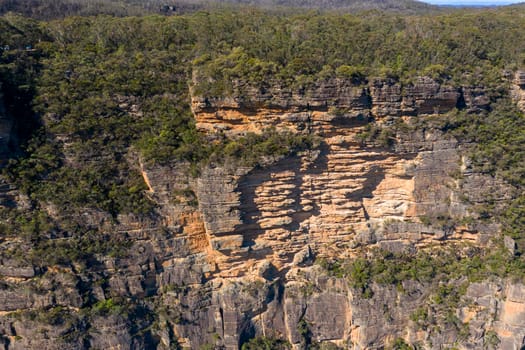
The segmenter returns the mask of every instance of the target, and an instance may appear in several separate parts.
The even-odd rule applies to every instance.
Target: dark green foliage
[[[458,113],[447,127],[456,137],[475,143],[470,155],[475,166],[482,171],[498,176],[515,186],[525,186],[525,151],[522,146],[525,142],[525,119],[523,113],[519,111],[513,102],[507,99],[502,99],[492,105],[491,113],[469,115],[462,113]]]
[[[162,163],[175,159],[184,160],[191,162],[197,162],[206,157],[206,141],[195,130],[193,124],[194,122],[189,111],[185,105],[174,102],[173,97],[163,96],[155,96],[146,100],[143,106],[144,113],[147,117],[143,121],[145,129],[136,145],[146,160]]]
[[[365,80],[366,76],[366,74],[364,70],[364,68],[345,65],[340,65],[335,71],[336,77],[343,79],[347,79],[351,80],[356,84],[357,84]]]
[[[502,218],[503,224],[503,228],[511,237],[515,239],[519,239],[524,237],[525,217],[525,195],[521,195],[514,199],[511,203],[506,209],[503,213]]]
[[[231,52],[226,55],[220,56],[213,60],[209,54],[200,57],[193,62],[199,68],[197,78],[199,82],[194,89],[194,93],[198,95],[215,96],[223,96],[226,94],[230,95],[234,93],[234,87],[232,83],[237,80],[242,80],[250,82],[252,84],[267,84],[274,76],[277,72],[277,68],[275,64],[271,62],[265,62],[259,59],[249,57],[245,50],[241,47],[236,47]],[[237,94],[242,94],[242,91],[237,91]]]
[[[8,177],[34,200],[48,201],[57,205],[61,210],[68,211],[72,210],[75,206],[82,205],[101,209],[115,215],[121,212],[131,212],[139,214],[148,214],[154,206],[143,195],[146,186],[138,172],[126,168],[125,163],[119,162],[119,158],[110,162],[92,162],[81,168],[68,166],[63,164],[57,146],[52,142],[45,142],[35,148],[28,158],[22,158],[11,163],[7,170]]]
[[[371,266],[369,260],[357,258],[359,259],[354,260],[349,263],[347,268],[348,272],[348,279],[351,287],[360,291],[363,297],[369,299],[373,294],[370,285],[372,275]]]
[[[184,66],[174,69],[173,65],[184,52],[184,32],[177,29],[185,23],[174,23],[170,25],[157,27],[154,18],[142,28],[145,33],[153,29],[168,32],[174,29],[181,37],[157,43],[160,47],[145,51],[146,43],[132,40],[129,28],[142,24],[134,19],[128,19],[116,24],[113,19],[103,17],[75,22],[69,19],[51,25],[54,43],[46,47],[49,58],[44,60],[45,69],[37,84],[36,109],[47,116],[45,134],[67,135],[67,149],[63,152],[62,145],[48,136],[41,136],[27,148],[28,157],[20,160],[9,169],[12,178],[36,200],[49,201],[64,209],[85,206],[99,208],[115,216],[120,213],[150,214],[154,207],[144,195],[146,187],[138,171],[127,161],[125,154],[134,143],[145,149],[145,156],[149,155],[148,149],[154,147],[156,155],[161,159],[171,157],[169,145],[176,149],[180,144],[179,134],[191,133],[191,126],[186,99]],[[110,35],[102,37],[97,32],[101,27],[111,31]],[[178,44],[179,50],[169,52],[166,48],[173,43]],[[144,105],[144,110],[134,113],[134,109]]]
[[[283,340],[277,338],[265,337],[256,337],[247,342],[242,345],[241,350],[281,350],[292,349],[289,343]]]
[[[391,147],[395,144],[396,140],[396,129],[393,127],[386,127],[371,123],[365,125],[365,127],[363,131],[356,136],[357,141],[358,141],[363,145],[370,144],[374,146],[383,147],[387,148]]]
[[[405,340],[401,338],[397,338],[394,342],[391,347],[387,348],[393,350],[410,350],[415,349],[407,343],[406,342]]]
[[[427,74],[439,80],[451,78],[457,82],[468,84],[479,84],[496,89],[502,85],[501,68],[514,68],[522,64],[521,50],[506,40],[507,35],[522,37],[523,18],[512,11],[501,10],[472,13],[464,12],[432,17],[423,16],[402,18],[383,15],[360,16],[316,14],[267,18],[263,12],[250,12],[250,23],[244,22],[244,18],[232,18],[231,14],[217,13],[208,14],[205,18],[210,27],[205,28],[214,34],[207,37],[207,45],[215,50],[199,50],[200,58],[194,62],[200,77],[194,90],[198,93],[207,92],[208,97],[234,93],[236,83],[248,83],[257,87],[261,77],[267,76],[265,83],[275,80],[285,86],[332,77],[349,78],[358,81],[365,75],[397,77],[409,82],[416,74]],[[221,22],[225,20],[229,20],[228,27]],[[240,32],[234,28],[244,28]],[[202,48],[198,42],[197,47]]]
[[[16,236],[22,240],[21,244],[12,246],[9,256],[15,259],[39,266],[45,266],[60,265],[67,266],[74,262],[88,264],[99,255],[107,255],[113,257],[122,257],[126,255],[130,244],[125,234],[113,234],[100,232],[95,228],[91,228],[76,222],[75,218],[54,219],[42,210],[27,210],[3,209],[0,213],[1,222],[0,231],[4,237],[12,237]]]
[[[26,315],[28,319],[49,325],[54,326],[61,325],[67,322],[74,322],[74,317],[68,310],[60,306],[44,309],[38,309],[29,311]]]
[[[455,136],[465,141],[473,142],[469,154],[474,169],[502,179],[510,185],[512,198],[501,210],[501,205],[496,207],[494,201],[490,200],[492,194],[487,193],[487,205],[478,209],[481,219],[488,219],[493,218],[502,224],[503,231],[516,240],[521,251],[525,248],[525,220],[525,197],[523,190],[525,183],[525,151],[523,147],[525,143],[525,118],[522,112],[517,109],[513,102],[507,99],[502,99],[492,105],[492,109],[489,114],[473,115],[458,112],[444,127]]]
[[[303,318],[301,318],[298,323],[297,326],[297,330],[298,334],[302,337],[301,342],[302,347],[306,349],[310,349],[313,344],[312,339],[312,333],[310,329],[310,324]]]
[[[31,107],[35,92],[37,79],[41,69],[40,60],[43,53],[39,45],[49,39],[38,22],[14,15],[9,14],[0,19],[0,96],[8,114],[13,116],[15,136],[9,145],[9,151],[13,153],[17,152],[18,142],[24,143],[31,135],[37,123]]]
[[[100,233],[94,230],[84,230],[80,229],[70,237],[65,237],[62,239],[47,239],[43,238],[37,241],[32,248],[30,255],[25,257],[31,259],[32,263],[38,266],[45,266],[60,265],[67,266],[75,262],[78,263],[88,264],[92,261],[99,255],[104,255],[112,257],[121,257],[126,256],[130,244],[123,235],[113,234],[106,234]]]
[[[498,243],[490,250],[466,246],[462,247],[442,248],[431,252],[421,251],[413,254],[405,253],[393,253],[376,249],[369,257],[360,257],[344,262],[335,260],[329,263],[324,259],[317,262],[335,277],[343,277],[347,279],[351,287],[359,291],[366,297],[372,297],[371,284],[375,283],[381,285],[395,285],[402,289],[403,281],[411,280],[423,283],[433,283],[437,281],[447,282],[465,277],[471,282],[476,282],[495,275],[503,278],[510,277],[520,280],[525,279],[525,263],[522,258],[511,255],[503,245]],[[445,286],[444,289],[437,289],[436,304],[445,298],[450,299],[450,286]]]
[[[114,299],[110,299],[102,300],[97,302],[93,305],[89,311],[92,314],[100,316],[107,316],[112,314],[115,315],[126,315],[128,307],[125,303],[117,303]]]
[[[418,328],[424,328],[426,324],[428,324],[429,320],[429,316],[428,311],[426,307],[420,307],[410,315],[410,319],[416,324]]]
[[[285,156],[290,156],[302,151],[318,147],[320,141],[312,135],[298,135],[287,132],[279,132],[274,129],[263,130],[261,134],[249,133],[244,136],[233,139],[222,137],[218,140],[211,141],[193,130],[180,134],[181,142],[178,146],[165,144],[158,138],[152,139],[160,142],[155,145],[150,145],[152,154],[148,152],[148,148],[142,148],[145,156],[148,160],[161,163],[165,161],[177,159],[189,162],[191,167],[197,169],[211,163],[223,164],[228,161],[232,161],[239,166],[247,166],[251,167],[266,164]],[[172,137],[164,140],[173,140],[176,138]],[[199,174],[197,170],[193,175]],[[167,153],[158,153],[163,151]]]
[[[235,160],[239,165],[246,166],[252,166],[261,165],[268,162],[268,158],[273,159],[278,159],[285,156],[289,156],[301,151],[316,148],[319,144],[317,138],[310,135],[295,134],[287,132],[278,132],[274,129],[266,129],[261,134],[249,133],[247,135],[234,140],[225,139],[213,147],[211,156],[209,161],[225,162],[227,160]]]
[[[317,265],[318,264],[331,274],[331,276],[334,276],[340,278],[345,277],[346,271],[341,265],[341,261],[337,260],[331,261],[328,260],[323,258],[320,258],[316,260]]]

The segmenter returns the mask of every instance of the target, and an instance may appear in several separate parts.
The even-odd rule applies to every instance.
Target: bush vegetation
[[[443,118],[442,130],[471,146],[467,151],[475,169],[508,182],[512,192],[508,204],[483,208],[480,218],[501,223],[504,233],[518,241],[519,251],[512,255],[498,239],[491,250],[462,246],[409,253],[369,252],[349,261],[318,261],[333,276],[347,279],[350,286],[364,298],[372,298],[376,285],[391,285],[402,291],[408,280],[435,287],[428,306],[415,310],[410,319],[420,328],[429,328],[437,324],[464,327],[451,310],[459,306],[467,283],[494,277],[525,280],[525,197],[522,190],[525,185],[525,117],[506,96],[508,87],[503,74],[525,66],[525,13],[514,8],[480,11],[456,11],[437,15],[399,16],[375,11],[358,15],[311,12],[266,11],[252,8],[206,10],[172,16],[143,14],[144,5],[157,7],[158,2],[135,2],[124,10],[114,2],[66,0],[52,2],[32,0],[25,10],[10,1],[0,1],[0,11],[23,10],[30,15],[41,14],[47,21],[38,21],[10,13],[0,16],[0,102],[15,120],[15,135],[9,146],[11,160],[1,175],[28,197],[26,208],[0,207],[0,238],[19,238],[2,253],[36,266],[72,265],[79,274],[102,257],[126,257],[131,244],[126,233],[112,232],[113,224],[128,214],[140,220],[156,220],[154,203],[149,199],[139,164],[184,167],[198,177],[200,167],[223,163],[250,167],[261,166],[318,146],[321,141],[312,135],[299,135],[270,129],[232,139],[220,134],[207,137],[197,132],[191,110],[190,92],[210,98],[232,96],[242,99],[244,88],[264,89],[271,86],[297,90],[315,83],[341,79],[357,86],[378,77],[400,81],[405,88],[419,74],[453,85],[464,84],[485,89],[492,102],[488,113],[470,114],[462,110]],[[87,295],[82,310],[87,317],[132,317],[141,313],[130,304],[117,298],[98,301]],[[391,148],[398,133],[411,132],[403,122],[387,127],[369,124],[358,138],[363,144]],[[30,314],[30,319],[54,325],[78,322],[71,312],[56,306]],[[278,339],[261,337],[245,342],[243,349],[289,349],[289,344]],[[297,326],[306,348],[330,348],[313,340],[309,324],[302,318]],[[195,194],[188,188],[179,193],[191,205],[196,205]],[[105,227],[86,224],[85,216],[100,217]],[[411,348],[402,339],[395,339],[392,349]],[[486,341],[496,347],[500,339],[489,334]],[[104,285],[104,277],[92,277]],[[68,17],[72,14],[97,16]],[[345,113],[333,108],[334,115]],[[444,215],[441,224],[449,224]]]
[[[256,337],[243,344],[241,348],[243,350],[284,350],[291,349],[291,345],[287,342],[280,339],[269,337]]]
[[[468,154],[472,163],[472,167],[478,171],[489,174],[505,181],[510,187],[510,200],[502,206],[494,206],[488,201],[488,205],[480,209],[480,217],[487,219],[492,219],[502,224],[503,232],[516,240],[521,251],[525,248],[524,235],[525,219],[525,196],[523,190],[525,186],[525,151],[522,146],[525,142],[525,116],[510,99],[503,98],[492,104],[492,109],[490,113],[472,115],[459,112],[452,116],[443,128],[458,138],[472,145]],[[487,194],[488,199],[493,194]]]
[[[40,22],[8,13],[0,18],[0,70],[1,92],[7,111],[17,118],[18,145],[12,145],[15,157],[5,171],[7,177],[29,196],[31,209],[25,213],[6,209],[1,212],[5,233],[24,235],[35,247],[29,257],[55,263],[65,263],[99,254],[124,254],[111,246],[124,246],[122,237],[108,238],[104,233],[84,227],[75,218],[86,209],[108,213],[116,221],[121,214],[132,214],[145,218],[154,214],[154,205],[145,194],[146,187],[139,171],[137,157],[146,162],[190,166],[196,169],[205,164],[235,160],[239,165],[254,166],[316,146],[319,141],[311,136],[300,136],[268,130],[233,140],[219,136],[211,141],[196,131],[190,108],[189,84],[195,93],[207,96],[242,95],[239,86],[249,85],[259,88],[276,83],[285,88],[334,79],[346,79],[357,85],[373,77],[397,78],[407,85],[415,75],[424,74],[449,83],[481,86],[492,93],[492,112],[485,114],[457,113],[443,129],[464,140],[476,142],[471,155],[475,166],[510,183],[517,193],[503,213],[488,213],[502,222],[506,233],[519,241],[523,235],[524,220],[523,171],[524,118],[509,101],[501,98],[505,91],[504,70],[514,70],[524,65],[525,14],[513,8],[481,11],[458,11],[436,15],[400,16],[376,12],[357,15],[313,12],[292,14],[271,12],[253,8],[229,9],[222,8],[172,16],[116,17],[112,16],[72,17]],[[343,268],[343,263],[329,265],[349,277],[353,286],[370,297],[372,282],[398,284],[405,279],[432,279],[447,272],[441,257],[421,255],[413,256],[381,256],[380,260],[358,259]],[[475,278],[489,274],[521,276],[522,258],[478,252],[478,256],[448,256],[446,262]],[[361,137],[363,142],[373,141],[383,146],[392,146],[392,134],[386,129],[370,127]],[[45,214],[41,206],[51,204],[66,215],[61,220]],[[63,241],[51,240],[52,235],[69,239]]]
[[[449,289],[448,282],[454,285],[453,289],[457,291],[456,281],[465,279],[469,282],[478,282],[493,276],[521,281],[525,281],[525,262],[521,257],[511,254],[502,242],[496,242],[493,250],[488,250],[467,245],[419,251],[415,253],[395,253],[379,250],[375,250],[366,255],[347,261],[328,261],[321,258],[318,262],[330,275],[348,280],[349,286],[366,298],[373,297],[372,284],[396,286],[399,290],[403,290],[403,282],[411,280],[424,284],[440,283]],[[451,294],[442,291],[438,287],[435,300],[438,305],[444,294]]]

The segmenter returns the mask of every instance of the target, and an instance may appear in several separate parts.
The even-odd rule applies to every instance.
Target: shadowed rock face
[[[22,259],[5,259],[0,262],[0,349],[88,349],[168,349],[176,343],[191,349],[213,345],[218,348],[235,349],[252,336],[282,337],[299,350],[305,341],[330,342],[347,349],[376,349],[391,345],[397,337],[431,350],[460,344],[465,349],[482,349],[490,335],[495,333],[503,349],[521,348],[525,326],[525,302],[522,285],[499,279],[470,284],[453,315],[468,325],[463,330],[439,320],[438,305],[431,305],[429,318],[438,320],[432,327],[421,326],[410,317],[428,303],[437,286],[408,280],[398,287],[371,284],[372,297],[366,299],[360,291],[350,288],[347,279],[331,276],[313,261],[317,258],[353,259],[357,252],[376,247],[395,252],[412,250],[462,241],[482,247],[498,228],[487,224],[465,225],[430,225],[423,217],[460,219],[472,214],[472,206],[485,202],[479,188],[489,188],[495,200],[505,198],[505,186],[491,177],[473,172],[462,153],[463,145],[430,123],[422,129],[418,121],[431,120],[459,106],[474,114],[489,107],[482,87],[452,87],[421,77],[408,87],[390,80],[377,80],[358,86],[343,80],[324,81],[296,92],[272,85],[263,91],[245,85],[242,100],[236,97],[217,99],[193,96],[193,109],[199,130],[207,132],[224,132],[232,137],[269,127],[321,137],[321,147],[287,158],[266,159],[264,168],[243,167],[233,161],[203,169],[198,179],[188,175],[185,164],[146,166],[135,160],[148,187],[148,195],[158,204],[156,216],[145,219],[123,214],[114,220],[106,213],[88,209],[81,218],[86,226],[98,226],[130,243],[129,254],[122,257],[99,257],[88,266],[38,268]],[[407,130],[397,129],[391,136],[393,143],[364,142],[358,136],[370,122],[386,127],[403,120]],[[80,310],[86,300],[123,300],[135,306],[125,309]],[[16,316],[15,311],[45,310],[43,316],[61,305],[73,316],[59,321],[52,318]],[[8,252],[11,242],[3,241],[0,248]],[[461,183],[452,174],[462,173]],[[307,327],[307,332],[298,328],[299,323]],[[198,207],[192,199],[193,194],[198,198]]]
[[[198,128],[210,132],[225,132],[233,137],[273,127],[298,133],[319,135],[323,141],[319,150],[305,152],[290,159],[276,160],[269,166],[254,170],[218,168],[204,172],[196,188],[211,248],[222,253],[220,273],[237,276],[249,273],[240,262],[269,259],[278,269],[289,269],[295,255],[308,244],[320,256],[351,256],[353,250],[363,245],[370,245],[394,251],[407,251],[449,238],[464,239],[478,243],[485,243],[492,227],[479,227],[475,230],[465,227],[432,227],[421,223],[420,216],[462,218],[469,210],[468,206],[458,199],[459,184],[449,174],[459,172],[462,161],[459,143],[436,128],[418,129],[415,125],[419,119],[438,115],[455,108],[461,96],[460,89],[442,85],[428,78],[421,77],[412,85],[405,87],[391,80],[376,80],[367,85],[354,86],[349,81],[335,80],[321,82],[303,91],[286,91],[277,87],[270,87],[263,93],[248,89],[241,101],[234,97],[212,101],[194,96],[193,105]],[[393,135],[395,147],[361,143],[358,137],[370,120],[386,126],[403,119],[411,130]],[[475,186],[482,180],[470,175],[462,186]],[[484,109],[484,105],[469,104],[468,108]]]
[[[0,89],[0,167],[4,164],[9,154],[9,146],[13,125],[12,119],[8,116],[5,108],[2,94]],[[0,87],[1,90],[1,84]]]
[[[5,166],[10,156],[12,146],[11,142],[13,131],[13,120],[8,114],[5,107],[0,83],[0,171]],[[4,178],[0,176],[0,207],[12,207],[16,206],[12,193],[13,187],[6,182]]]
[[[262,92],[246,87],[242,98],[212,99],[193,97],[193,106],[198,128],[207,132],[223,132],[233,137],[269,127],[321,136],[324,141],[318,150],[306,152],[289,159],[276,159],[264,168],[250,169],[230,165],[205,171],[197,183],[197,193],[211,249],[217,252],[213,276],[216,280],[243,281],[259,276],[283,285],[280,304],[268,303],[267,310],[249,320],[236,315],[237,339],[243,338],[241,329],[252,328],[254,333],[283,335],[293,344],[300,344],[302,339],[297,330],[298,321],[305,320],[311,325],[311,336],[318,341],[332,341],[346,348],[351,341],[356,349],[375,348],[388,343],[391,335],[396,334],[410,341],[445,345],[456,343],[458,330],[448,329],[439,334],[412,327],[408,316],[422,305],[431,292],[424,284],[407,285],[408,295],[374,285],[374,297],[368,301],[354,294],[342,280],[327,277],[315,267],[309,267],[309,256],[348,258],[364,247],[377,247],[395,252],[410,251],[438,243],[463,241],[483,246],[498,228],[491,225],[449,226],[431,226],[421,221],[421,217],[446,217],[458,219],[471,214],[471,204],[484,202],[475,188],[490,187],[504,198],[504,187],[493,179],[468,170],[461,155],[461,144],[437,128],[412,129],[395,134],[395,147],[360,143],[357,136],[370,119],[381,125],[389,125],[399,119],[413,126],[422,118],[434,118],[455,108],[467,108],[471,114],[488,108],[488,100],[481,88],[444,86],[428,78],[418,78],[413,85],[403,87],[397,82],[376,80],[365,86],[355,86],[342,80],[326,81],[301,91],[292,91],[272,86]],[[469,191],[469,205],[459,199],[460,191]],[[450,175],[459,172],[464,173],[461,185]],[[519,338],[511,337],[516,344]]]

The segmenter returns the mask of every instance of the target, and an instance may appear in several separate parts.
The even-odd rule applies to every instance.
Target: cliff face
[[[349,81],[332,80],[295,90],[276,85],[261,89],[240,84],[235,88],[243,94],[221,99],[193,96],[192,105],[198,129],[211,134],[219,132],[233,138],[270,127],[295,133],[316,135],[321,141],[319,147],[287,158],[266,159],[264,167],[248,168],[234,161],[207,166],[196,179],[188,175],[183,164],[146,166],[132,156],[128,159],[142,172],[151,199],[159,206],[155,217],[139,219],[130,214],[113,219],[106,213],[86,209],[82,225],[99,227],[129,243],[128,255],[99,258],[85,266],[38,268],[22,259],[2,262],[0,294],[0,349],[56,348],[167,349],[180,345],[194,350],[204,346],[237,350],[243,342],[255,336],[284,338],[297,349],[316,342],[352,349],[376,349],[391,345],[399,338],[427,349],[457,346],[463,349],[493,348],[516,349],[523,346],[525,323],[525,298],[522,285],[499,278],[468,284],[463,279],[453,282],[465,289],[454,301],[452,312],[444,303],[451,291],[440,301],[434,295],[443,285],[407,280],[396,286],[370,283],[368,295],[350,285],[345,277],[329,272],[318,262],[333,259],[351,260],[375,248],[395,253],[450,247],[457,250],[464,243],[483,248],[500,228],[486,223],[467,224],[465,218],[477,215],[473,207],[486,201],[479,188],[489,189],[495,202],[506,197],[505,186],[493,178],[473,171],[462,149],[466,147],[441,129],[442,115],[458,107],[475,114],[488,108],[489,100],[482,87],[453,87],[420,77],[412,85],[404,86],[392,80],[378,80],[356,86]],[[85,299],[98,301],[90,312],[81,309]],[[16,246],[16,239],[0,242],[5,252]],[[111,306],[116,299],[130,303],[128,309]],[[383,138],[368,137],[372,124]],[[53,310],[69,317],[54,317]]]
[[[225,346],[235,348],[246,332],[283,336],[298,348],[304,340],[296,326],[303,320],[309,325],[310,336],[316,341],[331,341],[345,348],[376,348],[391,343],[397,336],[428,347],[452,345],[461,340],[461,330],[453,328],[438,331],[418,328],[408,317],[427,302],[432,287],[416,283],[403,285],[404,292],[376,285],[371,300],[363,299],[341,279],[328,277],[316,266],[310,266],[315,258],[352,258],[357,252],[375,247],[394,252],[403,252],[460,242],[469,242],[477,246],[484,246],[499,228],[485,224],[458,224],[462,219],[475,214],[471,207],[484,201],[477,188],[490,188],[503,199],[506,195],[503,184],[490,177],[473,172],[461,151],[463,146],[438,128],[440,115],[458,107],[476,113],[488,109],[489,101],[480,87],[455,87],[442,85],[428,78],[419,78],[415,84],[405,87],[392,81],[374,81],[365,86],[355,86],[344,80],[329,81],[296,91],[275,87],[259,90],[239,85],[242,96],[215,100],[194,96],[193,107],[198,128],[208,133],[221,132],[233,137],[249,132],[259,132],[269,127],[320,136],[323,140],[319,149],[302,153],[290,159],[276,160],[264,168],[250,169],[230,164],[206,170],[195,185],[210,250],[214,251],[215,267],[210,271],[215,281],[231,281],[264,280],[271,290],[262,292],[266,301],[263,310],[240,311],[238,306],[226,306],[220,313],[234,319],[223,318],[222,336]],[[505,281],[500,281],[496,292],[481,292],[488,284],[470,286],[466,295],[475,294],[485,306],[473,310],[466,297],[458,316],[466,323],[475,320],[462,331],[468,333],[462,346],[475,348],[486,343],[482,332],[495,333],[506,349],[522,345],[519,333],[504,331],[515,326],[500,311],[507,307],[498,301]],[[385,127],[402,124],[384,145],[359,139],[370,120]],[[276,298],[272,287],[276,282],[284,288]],[[427,222],[435,218],[449,218],[449,224]],[[242,287],[229,287],[243,300]],[[520,287],[509,284],[505,293]],[[517,319],[524,318],[518,311]]]
[[[197,97],[192,100],[198,129],[208,132],[222,132],[233,137],[248,132],[259,132],[270,127],[321,136],[323,142],[319,149],[301,154],[296,157],[279,161],[263,169],[213,169],[204,173],[198,187],[198,195],[208,235],[213,248],[225,252],[232,261],[249,259],[250,255],[268,257],[280,270],[294,261],[293,257],[307,245],[320,256],[352,256],[352,250],[363,245],[378,247],[393,251],[404,251],[446,240],[467,240],[483,244],[494,227],[437,227],[422,223],[421,217],[446,217],[459,219],[470,214],[470,208],[458,197],[463,188],[474,188],[489,180],[465,170],[458,142],[431,124],[441,114],[453,109],[464,100],[468,109],[474,111],[487,108],[487,99],[472,96],[472,89],[443,86],[427,78],[419,78],[415,84],[404,88],[391,81],[374,81],[368,86],[354,86],[346,81],[325,82],[303,91],[266,90],[263,94],[254,90],[244,94],[242,100],[233,98],[214,101]],[[360,140],[368,122],[372,121],[387,128],[393,125],[402,125],[381,144]],[[461,184],[450,175],[464,171],[466,176]],[[429,127],[419,128],[417,124],[429,120]]]
[[[388,117],[402,117],[443,114],[466,102],[468,108],[473,111],[487,108],[489,102],[483,92],[471,87],[458,88],[441,84],[427,77],[419,77],[412,85],[404,86],[391,79],[382,80],[377,79],[367,84],[354,84],[350,79],[330,79],[294,89],[281,86],[277,83],[269,87],[255,87],[238,82],[234,84],[233,97],[217,99],[194,95],[192,102],[199,129],[210,131],[223,131],[230,134],[237,132],[256,131],[272,126],[304,131],[306,127],[313,127],[315,132],[322,131],[324,125],[329,132],[330,125],[339,122],[349,122],[348,118],[357,117],[372,117],[376,119]],[[336,121],[334,116],[345,117]],[[312,114],[317,112],[317,118]]]

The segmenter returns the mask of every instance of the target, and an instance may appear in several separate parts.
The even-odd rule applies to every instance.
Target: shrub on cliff
[[[316,148],[319,144],[319,140],[315,137],[311,135],[296,134],[289,132],[280,132],[275,129],[266,129],[261,134],[249,133],[242,137],[230,140],[225,139],[213,146],[213,150],[209,159],[211,161],[225,162],[227,160],[233,160],[242,166],[248,166],[252,167],[276,160],[286,156],[290,156],[302,151]]]
[[[250,340],[242,345],[241,349],[244,350],[286,350],[291,349],[291,345],[286,341],[276,338],[268,337],[260,336],[262,337],[257,337]]]
[[[501,223],[504,232],[516,240],[521,251],[525,250],[525,223],[523,219],[525,215],[525,197],[522,190],[525,185],[525,151],[522,146],[525,142],[525,116],[509,99],[502,99],[496,103],[492,104],[492,110],[487,114],[471,114],[459,113],[452,116],[451,120],[447,122],[446,129],[455,136],[466,141],[472,142],[469,154],[472,164],[477,170],[500,178],[510,185],[510,199],[503,209],[498,209],[493,206],[487,206],[480,209],[480,214],[488,218],[494,218]]]
[[[353,81],[355,83],[359,83],[365,79],[366,77],[366,73],[365,73],[363,68],[362,67],[358,67],[345,65],[340,65],[335,71],[336,77],[344,79],[349,79]]]

